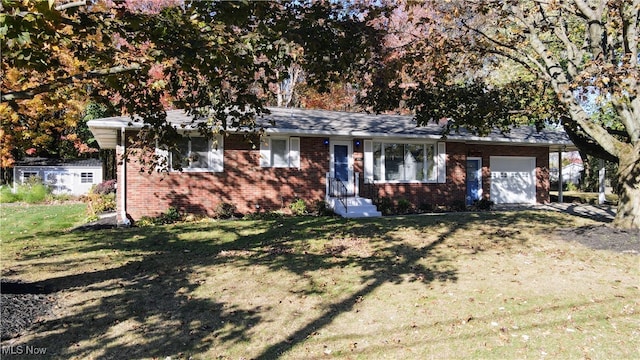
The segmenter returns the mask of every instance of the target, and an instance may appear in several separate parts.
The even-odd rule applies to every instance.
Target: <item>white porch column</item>
[[[599,164],[600,162],[599,179],[599,188],[598,203],[600,204],[604,204],[606,200],[605,191],[605,177],[606,173],[604,160],[600,158]]]
[[[563,186],[562,165],[562,150],[561,148],[558,152],[558,201],[559,203],[563,203]]]
[[[329,199],[330,197],[330,192],[329,194],[330,188],[330,172],[328,172],[326,173],[325,190],[325,199]]]
[[[355,178],[354,189],[354,194],[356,198],[359,197],[359,173],[357,172],[354,173]]]

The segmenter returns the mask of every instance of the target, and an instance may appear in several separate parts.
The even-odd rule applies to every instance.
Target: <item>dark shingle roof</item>
[[[281,108],[270,108],[271,114],[261,119],[263,125],[274,132],[287,132],[314,133],[325,135],[342,135],[360,137],[384,137],[441,139],[443,135],[443,127],[435,123],[430,123],[425,126],[418,126],[412,116],[390,115],[378,115],[318,110],[285,109]],[[452,141],[507,142],[548,143],[565,143],[570,144],[570,140],[564,131],[543,130],[538,132],[535,127],[527,126],[514,128],[508,133],[504,134],[496,130],[485,136],[479,136],[461,128],[459,132],[447,134],[447,139]],[[267,121],[272,121],[276,124],[270,127]]]
[[[263,126],[267,133],[307,136],[340,136],[380,138],[406,138],[438,140],[443,138],[443,128],[437,124],[431,123],[425,126],[418,126],[412,116],[390,115],[379,115],[321,110],[314,110],[291,108],[269,108],[271,113],[260,117],[256,120],[258,125]],[[505,134],[495,131],[486,136],[477,136],[462,128],[459,132],[447,135],[447,141],[462,141],[467,142],[540,145],[549,146],[560,149],[565,147],[573,149],[573,145],[564,131],[543,130],[539,132],[533,127],[524,126],[512,129],[509,133]],[[102,146],[107,148],[116,147],[116,131],[123,128],[135,129],[142,126],[142,122],[132,122],[130,117],[124,116],[90,120],[88,125]],[[172,110],[167,112],[167,120],[176,127],[188,129],[193,125],[192,118],[182,110]]]

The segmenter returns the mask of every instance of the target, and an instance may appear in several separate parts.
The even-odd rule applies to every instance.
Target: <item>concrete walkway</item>
[[[546,204],[541,204],[529,205],[525,204],[511,205],[495,205],[492,210],[499,211],[521,210],[525,209],[542,210],[564,212],[571,215],[590,219],[602,222],[612,222],[616,214],[616,207],[612,205],[595,205],[576,203],[550,203]]]

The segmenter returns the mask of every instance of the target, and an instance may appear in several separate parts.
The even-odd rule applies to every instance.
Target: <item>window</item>
[[[91,172],[81,172],[80,177],[81,183],[93,183],[93,173]]]
[[[223,140],[222,136],[218,136],[213,140],[209,140],[203,137],[190,137],[186,134],[177,145],[178,151],[174,153],[170,154],[165,150],[157,148],[155,153],[159,156],[167,156],[170,162],[170,170],[177,170],[181,168],[183,172],[221,172],[224,170],[223,161]]]
[[[289,167],[288,152],[289,152],[288,145],[288,141],[285,139],[271,139],[271,152],[270,157],[272,167]]]
[[[369,140],[364,140],[365,178],[378,182],[445,182],[444,143],[434,144],[409,142],[405,143],[387,142],[380,142]]]
[[[39,173],[36,171],[24,171],[22,174],[22,184],[25,184],[29,182],[29,179],[33,177],[34,178],[39,176]]]
[[[295,168],[300,168],[300,138],[294,137],[289,138],[283,137],[267,137],[266,139],[262,139],[260,151],[260,165],[263,167],[275,167],[282,168],[286,167]]]
[[[373,142],[373,150],[374,169],[373,167],[374,180],[381,181],[436,181],[435,173],[434,144],[417,144],[383,143]]]

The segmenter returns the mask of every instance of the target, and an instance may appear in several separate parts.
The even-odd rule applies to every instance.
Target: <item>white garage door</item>
[[[536,198],[535,157],[518,157],[490,156],[491,180],[491,200],[497,204],[510,204],[527,203],[536,204]]]

